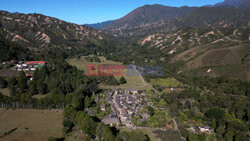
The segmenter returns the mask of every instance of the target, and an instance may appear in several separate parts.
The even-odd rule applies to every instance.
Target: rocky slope
[[[0,28],[3,32],[2,36],[3,36],[8,40],[19,43],[19,44],[33,48],[38,47],[57,46],[61,45],[70,47],[73,46],[80,46],[89,41],[93,42],[97,42],[104,39],[102,32],[99,30],[93,29],[87,26],[72,24],[74,23],[70,23],[54,18],[39,14],[31,14],[11,13],[4,11],[0,11]]]

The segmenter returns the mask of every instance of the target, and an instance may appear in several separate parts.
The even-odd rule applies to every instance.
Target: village
[[[150,116],[145,110],[142,110],[148,106],[155,106],[151,100],[146,97],[146,93],[142,91],[139,91],[135,89],[118,89],[114,90],[110,90],[107,94],[105,100],[109,103],[112,110],[113,111],[109,113],[107,117],[106,117],[101,121],[112,126],[121,126],[121,125],[125,126],[128,128],[136,129],[134,128],[138,127],[132,122],[134,117],[141,117],[140,121],[145,121],[149,120]],[[214,130],[211,127],[202,125],[195,127],[191,125],[190,124],[191,128],[188,130],[195,133],[210,133]],[[100,107],[102,111],[106,110],[105,104],[103,102]]]
[[[135,126],[132,122],[133,117],[136,116],[142,116],[143,119],[141,120],[147,120],[149,117],[149,115],[145,113],[142,113],[142,109],[144,108],[143,102],[144,98],[143,98],[146,94],[147,93],[143,92],[133,89],[129,90],[116,89],[118,90],[113,90],[107,93],[106,101],[110,104],[112,111],[108,116],[109,117],[104,118],[102,121],[107,124],[113,125],[113,126],[122,124],[130,128],[134,128]]]

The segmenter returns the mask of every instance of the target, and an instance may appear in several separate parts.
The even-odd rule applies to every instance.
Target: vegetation
[[[119,81],[120,84],[123,84],[127,83],[126,79],[123,77],[121,77]]]
[[[111,111],[110,106],[107,102],[103,102],[107,108],[106,112],[101,112],[100,107],[101,102],[94,101],[104,91],[100,88],[136,88],[140,89],[145,88],[150,94],[144,96],[142,113],[146,113],[150,116],[145,120],[141,115],[136,117],[131,121],[137,126],[156,128],[163,128],[152,133],[159,139],[180,140],[184,138],[189,141],[221,140],[234,141],[249,140],[250,120],[250,82],[236,79],[235,73],[243,74],[240,78],[246,77],[249,71],[249,29],[247,25],[249,20],[249,12],[232,8],[207,7],[195,8],[189,8],[181,7],[185,11],[181,12],[173,8],[167,17],[173,18],[168,23],[164,23],[159,27],[157,22],[154,27],[143,29],[122,29],[118,31],[124,35],[120,38],[87,27],[64,22],[54,18],[49,18],[51,22],[46,22],[48,17],[38,14],[13,14],[1,11],[0,17],[7,16],[11,18],[20,20],[8,20],[4,17],[0,22],[0,69],[10,70],[16,61],[37,60],[44,60],[48,63],[43,67],[35,70],[32,81],[27,78],[25,72],[20,72],[12,77],[0,76],[0,89],[7,89],[11,92],[9,96],[0,93],[0,107],[17,109],[21,108],[28,109],[63,109],[63,132],[65,136],[70,136],[76,131],[82,131],[85,140],[116,141],[147,141],[151,139],[143,132],[137,131],[125,131],[104,124],[100,120]],[[142,77],[115,76],[99,71],[100,76],[86,76],[86,62],[100,65],[111,64],[135,64],[139,66],[152,67],[160,66],[163,70],[153,72],[160,75],[149,74]],[[197,132],[192,130],[202,126],[209,126],[211,130],[210,134]],[[13,127],[4,133],[9,134],[15,131],[17,127]],[[142,43],[148,35],[152,36],[152,40]],[[208,69],[221,70],[221,74],[215,71],[209,74]],[[170,88],[174,88],[180,91],[164,91]],[[93,110],[94,114],[86,114],[87,110]],[[57,137],[49,137],[48,140],[57,140]],[[148,21],[152,22],[158,21],[157,17]],[[37,21],[37,25],[33,27],[32,21]],[[159,13],[151,12],[147,13],[154,15]],[[34,98],[40,94],[42,98]],[[140,22],[140,15],[139,19],[132,22]],[[204,72],[209,76],[203,76]],[[152,10],[157,11],[157,7]],[[20,38],[15,39],[15,35]],[[124,69],[124,73],[129,70]],[[219,15],[216,13],[224,13]],[[233,27],[227,25],[235,25]]]

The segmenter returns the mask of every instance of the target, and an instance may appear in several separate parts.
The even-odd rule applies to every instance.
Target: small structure
[[[202,132],[210,132],[211,130],[209,126],[199,126],[199,131]]]
[[[45,61],[29,61],[25,63],[28,65],[35,65],[33,66],[40,65],[45,65]]]
[[[121,122],[119,118],[115,117],[110,117],[112,118],[104,118],[102,121],[103,123],[108,124],[112,126],[119,125]]]

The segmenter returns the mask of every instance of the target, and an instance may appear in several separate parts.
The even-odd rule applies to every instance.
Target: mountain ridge
[[[147,34],[155,30],[158,31],[162,30],[167,31],[171,31],[182,28],[190,27],[218,26],[218,23],[233,24],[245,25],[247,24],[245,20],[249,20],[249,9],[247,8],[240,9],[243,2],[250,3],[245,0],[226,0],[226,1],[212,6],[192,7],[186,7],[188,6],[180,7],[173,7],[156,4],[152,5],[147,5],[137,8],[123,17],[108,24],[99,29],[108,31],[118,36],[120,35],[125,36],[132,36],[144,34]],[[226,6],[230,4],[232,5],[231,1],[239,1],[233,6]],[[188,25],[183,21],[189,21]],[[206,14],[205,21],[204,18]],[[239,21],[243,23],[239,23]],[[193,21],[190,20],[193,19]]]
[[[83,25],[89,26],[93,28],[99,29],[104,26],[114,21],[115,20],[109,20],[107,21],[101,22],[90,24],[85,24]]]
[[[47,47],[53,45],[57,46],[64,44],[68,44],[68,46],[72,46],[76,44],[81,44],[87,41],[96,41],[103,40],[103,35],[102,31],[83,25],[79,25],[72,23],[67,22],[56,18],[39,14],[34,13],[30,14],[16,13],[18,12],[12,13],[5,11],[0,11],[0,27],[3,31],[3,35],[7,39],[14,42],[18,42],[20,44],[34,48],[40,46]]]

